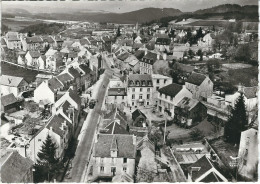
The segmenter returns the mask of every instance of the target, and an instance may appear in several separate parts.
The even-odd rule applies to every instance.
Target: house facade
[[[157,110],[162,113],[166,113],[165,112],[168,114],[168,118],[172,119],[173,117],[174,119],[174,114],[175,106],[185,97],[192,98],[192,93],[184,86],[174,83],[171,84],[159,89],[158,92],[159,92],[158,97]]]
[[[159,60],[160,56],[158,54],[150,52],[146,52],[143,58],[142,57],[142,61],[140,61],[140,74],[153,74],[153,64],[157,61],[155,60]]]
[[[198,99],[205,99],[213,94],[213,83],[209,78],[209,77],[202,74],[193,72],[188,78],[186,82],[185,83],[186,88],[192,92],[193,96],[193,98]]]
[[[107,134],[98,134],[97,137],[99,137],[95,140],[94,149],[94,155],[93,153],[94,161],[93,166],[94,172],[93,170],[93,175],[100,176],[111,176],[111,177],[126,173],[132,177],[134,176],[135,165],[136,151],[136,137],[132,135],[124,135],[119,134],[115,135]]]
[[[153,83],[151,75],[145,74],[132,74],[130,75],[129,75],[127,83],[128,87],[127,88],[127,97],[128,105],[133,107],[136,106],[147,106],[152,105],[153,85]]]
[[[158,74],[152,74],[153,86],[153,92],[154,104],[157,104],[158,102],[158,98],[157,100],[158,94],[158,90],[161,88],[170,84],[172,84],[172,78],[170,77]]]

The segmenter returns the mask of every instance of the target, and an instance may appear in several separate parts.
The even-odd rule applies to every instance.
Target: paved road
[[[81,130],[81,133],[84,134],[81,141],[80,141],[76,151],[75,156],[72,162],[71,179],[66,180],[66,182],[81,182],[84,177],[86,170],[87,165],[89,161],[90,155],[91,154],[92,142],[93,142],[98,121],[101,111],[102,104],[104,100],[106,90],[109,82],[109,78],[111,78],[113,72],[108,66],[105,61],[104,64],[104,68],[106,68],[104,75],[105,76],[99,80],[103,80],[102,83],[97,90],[98,103],[96,104],[94,109],[89,112],[87,119],[91,120],[90,121],[84,123],[88,123],[88,124],[85,130]],[[105,88],[103,86],[104,84]]]

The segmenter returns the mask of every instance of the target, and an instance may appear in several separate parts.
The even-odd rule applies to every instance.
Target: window
[[[123,158],[123,163],[127,163],[127,158]]]
[[[100,162],[103,163],[104,162],[104,158],[100,158]]]
[[[102,165],[100,168],[100,172],[104,172],[104,167]]]
[[[164,79],[164,85],[167,81],[167,79]]]
[[[165,95],[165,99],[167,99],[167,95]]]
[[[133,99],[135,99],[135,95],[133,93],[132,98]]]
[[[117,96],[115,96],[115,101],[117,98]]]
[[[157,79],[157,84],[159,84],[159,79]]]
[[[124,96],[122,96],[122,99],[124,99]]]
[[[160,97],[162,97],[162,93],[160,93]]]
[[[38,139],[39,143],[41,140],[42,139]]]
[[[150,88],[147,88],[147,92],[150,92]]]
[[[134,102],[132,102],[132,106],[134,106]]]
[[[147,102],[147,105],[149,105],[149,102]]]
[[[112,158],[112,164],[114,164],[114,158]]]
[[[139,99],[142,99],[142,95],[139,95]]]
[[[142,92],[142,88],[140,88],[140,92]]]
[[[127,168],[125,167],[123,167],[123,171],[126,172],[127,170]]]
[[[173,101],[173,97],[171,97],[171,101]]]
[[[147,99],[150,99],[150,94],[147,94]]]
[[[132,88],[132,92],[135,92],[135,88]]]
[[[157,92],[159,89],[158,85],[156,88]]]

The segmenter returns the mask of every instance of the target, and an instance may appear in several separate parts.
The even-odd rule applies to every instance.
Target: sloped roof
[[[46,56],[45,55],[41,55],[40,58],[42,58],[43,61],[46,62]]]
[[[77,91],[70,88],[68,91],[69,92],[69,96],[79,105],[81,104],[81,99],[79,95],[78,96]]]
[[[126,115],[122,112],[116,107],[117,108],[115,108],[110,112],[104,115],[104,119],[108,119],[113,120],[118,119],[120,120],[120,124],[124,126],[128,125],[127,124],[127,119]]]
[[[146,45],[145,43],[145,47],[149,50],[154,50],[155,48],[155,41],[149,41]]]
[[[27,37],[26,40],[27,43],[42,43],[43,42],[42,38],[38,36],[33,36],[35,37]]]
[[[83,45],[90,45],[92,43],[87,39],[80,39],[80,44]]]
[[[70,77],[72,76],[67,73],[62,73],[64,74],[59,74],[61,75],[56,76],[59,81],[61,81],[65,86],[66,82],[73,80],[73,77]]]
[[[88,66],[84,64],[80,64],[79,66],[81,70],[82,69],[85,73],[86,74],[88,74],[92,72],[92,71]]]
[[[1,97],[1,103],[4,107],[5,106],[16,103],[17,101],[17,100],[14,95],[15,94],[11,93],[7,95]]]
[[[70,122],[66,121],[68,120],[66,119],[61,115],[60,114],[56,115],[52,116],[52,117],[49,121],[46,126],[47,129],[51,129],[52,126],[52,131],[59,135],[61,137],[62,137],[66,134],[64,134],[64,130],[62,130],[62,123],[64,123],[65,122],[67,126],[71,128],[72,124],[71,126]]]
[[[117,154],[118,152],[117,157],[122,158],[128,158],[135,159],[136,155],[136,145],[133,144],[133,139],[135,138],[137,138],[132,135],[112,134],[99,134],[98,137],[97,143],[95,143],[94,150],[94,157],[110,158],[111,156],[111,150],[110,152],[113,142],[115,142],[116,140],[117,146],[117,150],[118,148]]]
[[[19,36],[18,38],[18,34],[8,34],[8,36],[6,36],[6,39],[9,41],[20,41]]]
[[[68,70],[68,71],[74,78],[78,78],[81,77],[80,73],[75,69],[72,67],[71,66]]]
[[[39,58],[41,55],[42,54],[38,51],[28,51],[28,52],[32,58]]]
[[[171,39],[169,38],[158,38],[157,37],[156,42],[155,44],[164,45],[170,45],[171,41]]]
[[[139,61],[136,59],[134,60],[133,60],[127,64],[131,65],[129,66],[136,66],[134,65],[138,64]]]
[[[199,101],[195,99],[187,98],[189,97],[185,97],[176,105],[179,107],[183,109],[186,108],[190,111],[191,110],[199,103]]]
[[[129,134],[129,132],[127,132],[125,128],[117,122],[115,121],[113,121],[105,127],[102,131],[103,134]]]
[[[129,56],[130,54],[127,52],[125,52],[121,54],[116,57],[122,61],[126,60]]]
[[[157,54],[156,53],[148,52],[143,58],[143,62],[145,58],[146,59],[152,61],[151,65],[152,64],[157,60]]]
[[[15,87],[19,86],[19,84],[23,81],[21,80],[25,80],[21,77],[11,76],[7,75],[3,75],[1,76],[0,77],[0,84],[2,85]]]
[[[222,182],[223,181],[219,176],[218,178],[218,174],[217,176],[214,172],[212,172],[209,174],[199,182],[203,182],[208,183],[211,182]]]
[[[1,46],[7,45],[6,42],[2,37],[1,40]]]
[[[48,85],[49,87],[53,92],[58,89],[63,87],[63,84],[55,77],[52,78],[48,80]]]
[[[171,83],[173,84],[170,84],[162,88],[161,88],[158,90],[159,92],[164,94],[168,96],[174,97],[182,90],[183,86],[175,83]]]
[[[206,79],[206,76],[202,74],[193,72],[189,77],[186,82],[197,85],[198,86],[200,86],[202,82]]]
[[[144,56],[145,55],[145,51],[143,50],[137,50],[134,55],[135,55],[137,59],[141,60]]]
[[[144,117],[145,118],[147,118],[144,113],[143,113],[138,109],[136,109],[132,114],[132,119],[135,121],[137,117],[141,116],[140,115]]]
[[[137,49],[141,48],[144,44],[140,43],[134,43],[133,45],[133,49]]]
[[[152,81],[152,79],[151,75],[147,74],[133,74],[129,75],[129,81],[134,81],[134,82],[136,81],[140,81],[141,83],[142,80],[147,81]]]
[[[15,152],[11,152],[7,153],[7,155],[1,158],[1,182],[4,183],[20,183],[24,182],[23,179],[30,169],[32,169],[34,163],[33,162],[33,161],[28,158],[25,158],[20,155],[17,151],[13,151]]]
[[[42,36],[42,38],[44,42],[53,43],[55,42],[53,38],[50,36]]]

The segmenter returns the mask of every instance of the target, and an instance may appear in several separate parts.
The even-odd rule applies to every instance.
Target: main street
[[[90,110],[90,111],[80,133],[79,137],[79,141],[75,155],[74,159],[72,161],[72,166],[71,175],[70,173],[71,178],[66,180],[66,182],[82,182],[84,179],[85,175],[92,149],[92,142],[93,144],[96,129],[99,119],[103,102],[104,102],[106,90],[108,86],[109,80],[112,76],[113,74],[113,70],[111,70],[106,62],[103,62],[104,66],[105,70],[106,69],[103,75],[99,80],[97,83],[99,83],[94,90],[93,94],[93,98],[97,98],[99,100],[98,101],[95,106],[94,109]]]

